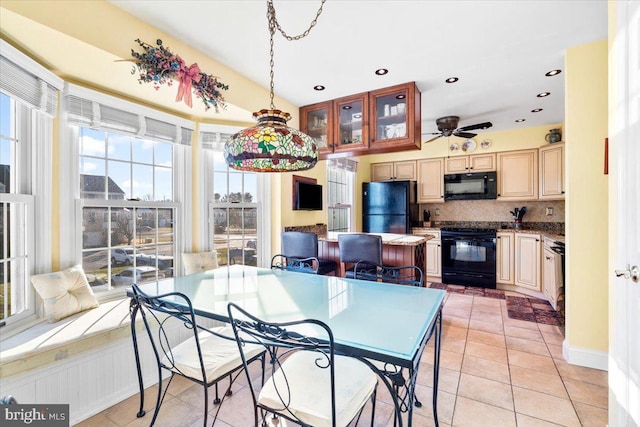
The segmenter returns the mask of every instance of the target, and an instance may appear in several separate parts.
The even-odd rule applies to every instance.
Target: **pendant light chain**
[[[311,22],[309,27],[301,34],[294,36],[288,35],[282,28],[278,22],[276,16],[276,12],[273,4],[273,0],[267,0],[267,14],[270,37],[270,108],[275,110],[274,101],[274,36],[276,28],[288,41],[299,40],[307,36],[315,25],[317,24],[317,20],[322,13],[324,4],[327,0],[321,0],[321,4],[317,12],[315,17]]]

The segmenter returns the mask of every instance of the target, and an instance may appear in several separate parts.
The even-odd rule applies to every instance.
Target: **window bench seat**
[[[130,337],[129,297],[102,303],[99,307],[70,316],[55,323],[40,323],[5,340],[0,343],[0,375],[2,379],[42,367],[54,362],[63,360],[83,352],[100,347],[125,337]]]

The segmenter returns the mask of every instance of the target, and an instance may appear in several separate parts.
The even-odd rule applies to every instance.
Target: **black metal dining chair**
[[[320,259],[318,257],[318,238],[317,234],[309,232],[290,231],[281,233],[281,237],[282,255],[299,259],[311,258],[315,258],[317,265],[316,273],[323,275],[334,273],[337,269],[337,264],[335,261]]]
[[[270,376],[258,392],[247,373],[247,377],[254,405],[254,425],[267,425],[266,416],[270,413],[274,418],[280,417],[306,427],[314,426],[345,427],[354,420],[358,421],[367,402],[371,399],[371,427],[374,423],[377,377],[370,367],[356,358],[335,354],[334,338],[330,327],[319,320],[309,319],[277,323],[261,320],[233,303],[228,304],[228,314],[244,363],[250,360],[244,351],[251,345],[257,343],[263,346],[268,355]]]
[[[206,427],[209,406],[208,388],[215,384],[215,404],[221,403],[218,390],[218,383],[228,377],[230,383],[224,395],[232,395],[231,387],[243,367],[260,358],[262,362],[262,378],[264,383],[265,350],[260,346],[249,344],[244,348],[244,355],[240,355],[231,325],[209,329],[198,326],[191,301],[183,294],[176,292],[155,296],[146,295],[137,285],[133,283],[132,288],[131,307],[132,313],[140,313],[155,358],[158,375],[158,391],[154,413],[150,425],[154,425],[168,389],[176,374],[204,386],[204,426]],[[178,344],[170,342],[169,336],[175,335],[175,328],[184,328],[184,335],[187,339]],[[136,360],[139,360],[138,340],[136,334],[132,334]],[[162,370],[169,371],[171,375],[163,391]],[[144,415],[141,405],[140,416]]]
[[[360,265],[361,269],[371,269],[382,264],[382,236],[359,233],[351,233],[349,234],[339,234],[338,238],[340,262],[345,264],[345,277],[350,278],[355,278],[354,268],[357,263],[361,263]]]
[[[416,286],[420,287],[423,286],[423,271],[417,266],[385,266],[381,264],[376,264],[366,261],[361,261],[356,263],[354,270],[354,277],[358,279],[388,283]]]

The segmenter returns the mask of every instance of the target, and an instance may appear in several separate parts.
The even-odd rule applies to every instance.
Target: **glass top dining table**
[[[409,414],[408,425],[411,425],[411,411],[419,361],[428,340],[436,332],[436,347],[439,351],[441,312],[445,295],[443,290],[367,281],[235,265],[140,285],[140,289],[149,295],[160,295],[172,292],[180,292],[190,299],[196,314],[224,322],[229,322],[227,309],[228,303],[233,302],[259,318],[271,322],[282,322],[305,319],[315,319],[326,323],[332,330],[337,351],[347,355],[375,360],[407,368],[409,373],[407,384],[409,392],[405,407]],[[434,360],[434,384],[437,380],[438,360]],[[435,357],[439,359],[438,350]]]

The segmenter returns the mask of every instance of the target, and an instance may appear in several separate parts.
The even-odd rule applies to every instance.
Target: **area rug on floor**
[[[544,300],[531,297],[526,297],[506,296],[503,290],[461,286],[457,285],[448,285],[440,283],[431,283],[428,287],[445,290],[448,292],[474,296],[478,296],[499,299],[506,299],[508,316],[513,319],[533,322],[551,325],[564,325],[564,319],[561,314],[554,310],[550,304]]]

